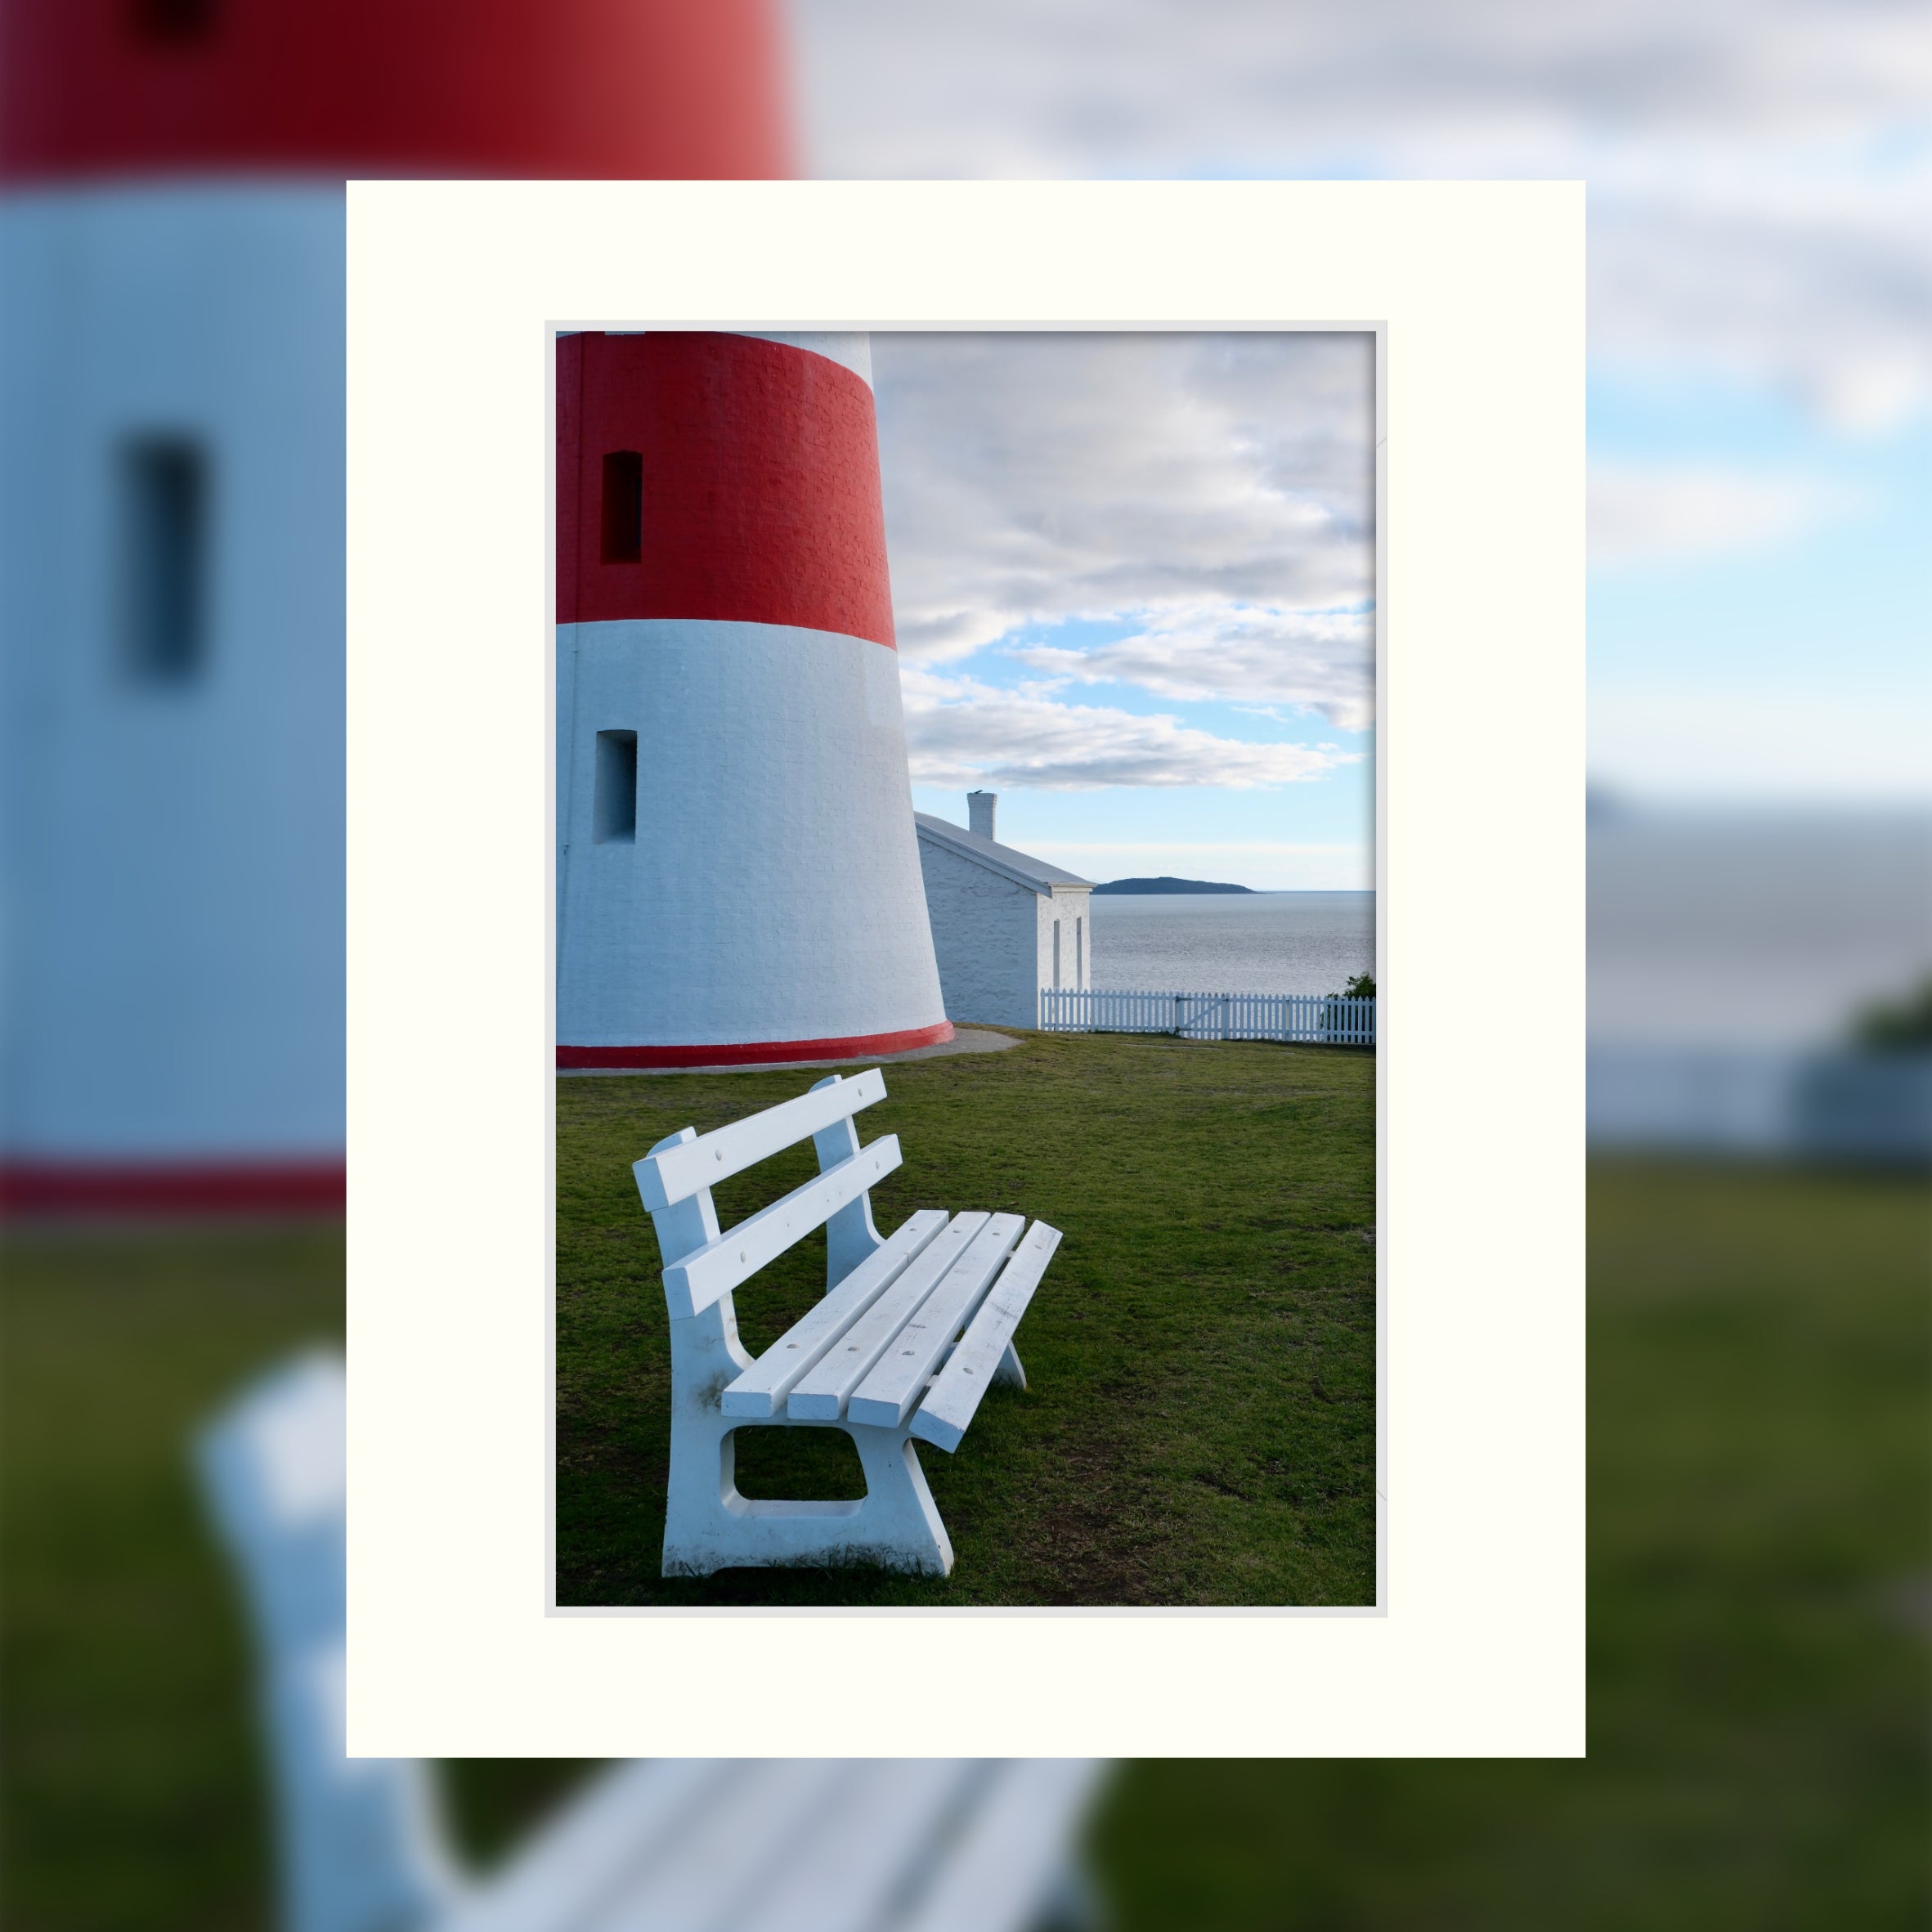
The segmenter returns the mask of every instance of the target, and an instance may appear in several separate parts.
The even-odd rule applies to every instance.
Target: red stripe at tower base
[[[10,1162],[0,1165],[0,1213],[9,1218],[156,1217],[273,1217],[342,1215],[346,1204],[346,1165],[339,1160],[277,1162],[243,1160],[166,1163]]]
[[[955,1030],[948,1020],[934,1025],[877,1035],[752,1043],[622,1047],[557,1047],[557,1065],[559,1069],[684,1069],[888,1056],[951,1041]]]

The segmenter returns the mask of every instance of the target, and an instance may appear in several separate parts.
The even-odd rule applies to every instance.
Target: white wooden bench
[[[1061,1237],[1056,1229],[1014,1215],[919,1210],[888,1239],[876,1231],[868,1189],[902,1163],[896,1136],[860,1147],[852,1115],[885,1096],[882,1074],[875,1068],[848,1080],[835,1074],[798,1097],[702,1136],[688,1127],[659,1143],[633,1169],[659,1242],[672,1346],[671,1446],[663,1575],[706,1575],[729,1566],[874,1564],[917,1573],[950,1574],[953,1552],[917,1459],[914,1439],[954,1451],[993,1382],[1026,1386],[1012,1335]],[[753,1500],[737,1490],[733,1435],[742,1427],[840,1428],[855,1442],[867,1490],[858,1501]],[[827,1234],[827,1296],[754,1362],[738,1339],[733,1291],[820,1225]],[[814,1141],[820,1174],[726,1232],[719,1228],[710,1186],[809,1137]]]
[[[345,1392],[340,1361],[316,1354],[276,1370],[238,1398],[199,1437],[198,1460],[214,1518],[244,1578],[258,1639],[262,1708],[275,1773],[284,1932],[1029,1932],[1093,1924],[1077,1839],[1105,1768],[1095,1759],[635,1759],[601,1769],[492,1871],[473,1876],[455,1858],[437,1802],[433,1768],[415,1759],[349,1759],[344,1755]]]

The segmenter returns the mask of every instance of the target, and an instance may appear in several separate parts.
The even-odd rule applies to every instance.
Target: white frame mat
[[[1580,1755],[1584,1749],[1583,747],[1584,251],[1580,183],[1182,182],[1179,183],[352,183],[349,192],[349,1749],[356,1755]],[[557,325],[797,329],[1370,329],[1378,334],[1378,1603],[1367,1611],[558,1611],[551,1598],[553,1198],[549,773],[549,340]],[[1481,1024],[1501,966],[1511,971],[1508,1040]],[[800,1694],[812,1682],[905,1686],[891,1697]]]

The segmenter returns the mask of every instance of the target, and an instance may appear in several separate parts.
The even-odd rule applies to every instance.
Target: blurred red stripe
[[[790,172],[779,43],[769,0],[7,0],[0,8],[0,175],[17,178],[237,170],[584,178],[719,178],[779,177]]]
[[[340,1161],[144,1163],[109,1163],[11,1162],[0,1166],[0,1213],[10,1217],[65,1216],[283,1215],[340,1213],[346,1204],[346,1164]]]

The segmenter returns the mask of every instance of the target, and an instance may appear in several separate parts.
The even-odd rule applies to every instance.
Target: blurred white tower
[[[887,569],[868,343],[863,336],[655,332],[569,334],[558,343],[557,612],[558,1060],[560,1066],[677,1066],[888,1053],[949,1038],[927,920],[910,794]]]
[[[0,1199],[16,1210],[335,1206],[343,1190],[343,176],[354,173],[575,177],[764,175],[784,172],[776,61],[760,0],[0,0]]]

